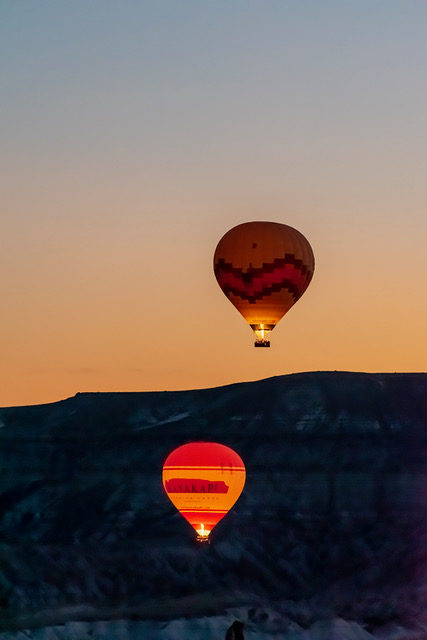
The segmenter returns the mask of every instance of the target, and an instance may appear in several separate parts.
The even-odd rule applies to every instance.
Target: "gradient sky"
[[[185,1],[84,0],[3,0],[0,4],[1,115],[1,283],[0,406],[58,401],[81,391],[138,391],[210,387],[301,371],[338,370],[381,372],[427,371],[427,137],[427,3],[416,0],[245,0]],[[272,333],[270,349],[253,349],[253,332],[221,292],[212,273],[212,257],[217,242],[231,226],[256,219],[281,222],[296,227],[309,239],[317,259],[314,278],[306,293]]]

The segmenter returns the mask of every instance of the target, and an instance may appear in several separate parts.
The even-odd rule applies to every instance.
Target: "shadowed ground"
[[[94,620],[102,618],[165,619],[218,614],[243,605],[247,616],[267,603],[304,630],[325,617],[357,621],[373,633],[391,623],[418,630],[425,624],[427,527],[425,463],[426,459],[427,374],[368,374],[320,372],[293,375],[202,391],[150,393],[83,394],[55,404],[1,409],[0,580],[1,626],[5,629],[35,628],[70,620]],[[247,486],[233,509],[212,533],[212,545],[198,548],[192,530],[167,499],[161,485],[161,467],[172,448],[193,440],[215,440],[236,449],[247,465]]]

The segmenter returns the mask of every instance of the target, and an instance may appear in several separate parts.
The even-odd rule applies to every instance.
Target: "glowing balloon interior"
[[[306,238],[297,230],[287,225],[264,221],[255,221],[241,224],[228,231],[220,240],[214,253],[214,272],[219,285],[225,295],[246,320],[257,336],[255,346],[270,347],[268,336],[279,321],[303,294],[309,285],[314,271],[314,257],[312,249]]]
[[[209,535],[214,527],[228,512],[237,500],[244,487],[246,475],[244,463],[238,454],[230,448],[221,444],[209,442],[196,442],[183,445],[174,450],[165,461],[163,469],[163,486],[169,498],[177,509],[196,531],[198,541],[206,543],[209,539]]]

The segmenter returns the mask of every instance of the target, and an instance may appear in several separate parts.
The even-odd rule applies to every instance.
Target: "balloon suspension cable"
[[[260,325],[251,325],[251,329],[252,328],[257,338],[254,343],[254,347],[270,347],[270,342],[267,338],[271,332],[275,325],[258,324]]]
[[[210,543],[209,537],[210,531],[206,530],[205,529],[203,524],[201,524],[201,528],[196,530],[197,534],[198,534],[196,538],[197,542],[204,543]]]

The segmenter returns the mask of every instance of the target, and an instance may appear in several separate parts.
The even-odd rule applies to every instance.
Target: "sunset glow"
[[[427,94],[425,79],[427,4],[411,2],[303,3],[169,3],[165,12],[161,4],[104,1],[100,7],[78,0],[69,3],[8,1],[0,7],[0,50],[3,63],[1,270],[1,313],[0,406],[54,402],[84,391],[139,391],[212,387],[300,371],[331,370],[382,372],[426,371],[427,351],[426,168],[425,121]],[[220,291],[211,266],[215,247],[228,228],[252,220],[270,220],[295,227],[311,242],[317,267],[306,293],[268,336],[271,349],[253,349],[254,333]]]

